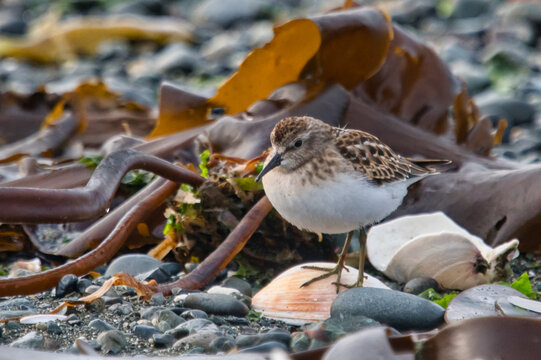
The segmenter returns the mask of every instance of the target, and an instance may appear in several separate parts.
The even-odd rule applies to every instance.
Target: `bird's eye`
[[[303,140],[299,139],[294,143],[294,146],[298,148],[301,147],[302,143],[302,141]]]

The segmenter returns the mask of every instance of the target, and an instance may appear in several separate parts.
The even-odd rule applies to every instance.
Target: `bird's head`
[[[278,167],[285,171],[289,172],[301,166],[322,152],[328,144],[332,136],[331,127],[318,119],[306,116],[300,117],[287,117],[278,122],[274,128],[270,136],[272,146],[272,150],[267,159],[263,169],[256,179],[258,181],[268,172],[274,168]]]

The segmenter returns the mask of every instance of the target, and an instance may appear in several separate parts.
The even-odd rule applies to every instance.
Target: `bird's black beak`
[[[276,167],[280,165],[282,160],[281,155],[277,153],[274,156],[270,161],[262,170],[256,178],[255,181],[259,182],[264,175],[271,170]]]

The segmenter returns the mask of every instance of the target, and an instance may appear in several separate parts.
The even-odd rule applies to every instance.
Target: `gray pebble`
[[[152,337],[154,342],[154,346],[158,348],[168,348],[172,346],[176,339],[175,337],[169,334],[154,334]]]
[[[186,319],[187,320],[200,318],[201,319],[208,319],[208,317],[207,313],[201,310],[193,309],[191,310],[187,310],[185,311],[181,314],[182,318]]]
[[[154,258],[146,255],[134,254],[127,254],[129,255],[124,255],[117,258],[109,265],[105,274],[107,276],[111,276],[117,273],[124,272],[134,276],[144,273],[157,268],[162,265],[161,261]]]
[[[150,339],[155,334],[159,334],[160,332],[159,330],[152,326],[139,324],[134,327],[133,331],[132,331],[135,336],[145,339]]]
[[[97,343],[102,346],[101,347],[104,353],[117,354],[123,350],[126,347],[127,343],[124,335],[121,331],[117,330],[110,330],[100,333],[97,339]]]
[[[243,294],[249,297],[252,297],[252,288],[250,284],[246,281],[237,277],[232,276],[226,279],[222,282],[222,286],[224,287],[231,288],[238,290]]]
[[[37,331],[32,331],[20,338],[11,343],[10,346],[20,348],[33,349],[38,350],[43,348],[44,342],[44,337],[36,332]]]
[[[61,334],[62,334],[62,330],[58,324],[55,322],[51,321],[47,323],[47,327],[46,331],[50,334],[56,335]]]
[[[157,293],[153,295],[152,296],[150,302],[152,305],[156,306],[160,306],[165,304],[165,298],[163,294],[161,293]]]
[[[193,334],[179,340],[173,345],[174,348],[185,349],[200,347],[207,351],[212,351],[211,345],[214,340],[220,336],[216,333],[212,332],[199,332],[194,334]]]
[[[95,319],[91,321],[90,321],[88,325],[89,326],[101,332],[101,331],[116,330],[116,328],[108,323],[100,319]]]
[[[160,322],[164,322],[168,324],[169,324],[170,328],[174,328],[185,321],[184,319],[173,312],[174,311],[168,310],[164,310],[159,313],[158,317],[158,321]]]
[[[248,314],[249,310],[247,306],[232,296],[220,294],[215,294],[197,293],[188,295],[184,301],[184,307],[199,309],[209,313],[225,315],[232,315],[242,317],[246,316]]]
[[[288,351],[288,346],[284,344],[281,342],[274,341],[270,341],[268,342],[262,343],[252,347],[245,348],[240,350],[239,353],[268,353],[277,348],[286,351]]]
[[[77,292],[78,290],[77,285],[78,281],[78,277],[72,274],[67,274],[62,277],[58,283],[55,289],[55,297],[58,298],[62,298],[69,294],[73,292]]]
[[[440,287],[437,281],[432,278],[424,277],[419,277],[411,280],[406,283],[403,290],[404,292],[412,294],[417,295],[431,288],[436,291],[440,291]]]
[[[234,348],[235,346],[235,342],[232,338],[225,336],[220,336],[213,340],[210,345],[210,348],[215,352],[223,351],[226,352]]]
[[[198,332],[219,332],[218,327],[214,323],[209,320],[205,319],[192,319],[178,325],[175,329],[187,329],[191,335],[192,334]]]

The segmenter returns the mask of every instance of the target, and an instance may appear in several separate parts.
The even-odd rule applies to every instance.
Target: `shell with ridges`
[[[337,296],[335,282],[338,276],[334,275],[301,288],[299,285],[323,273],[320,271],[302,268],[307,265],[330,268],[334,267],[336,263],[320,262],[298,265],[293,267],[280,274],[254,296],[252,300],[252,306],[254,310],[261,312],[263,316],[273,319],[280,320],[290,324],[301,325],[310,322],[326,320],[330,315],[330,309],[333,301]],[[357,279],[358,269],[347,266],[348,271],[343,270],[341,282],[345,284],[353,284]],[[364,286],[389,289],[384,283],[365,273]],[[341,287],[340,292],[348,289]]]

